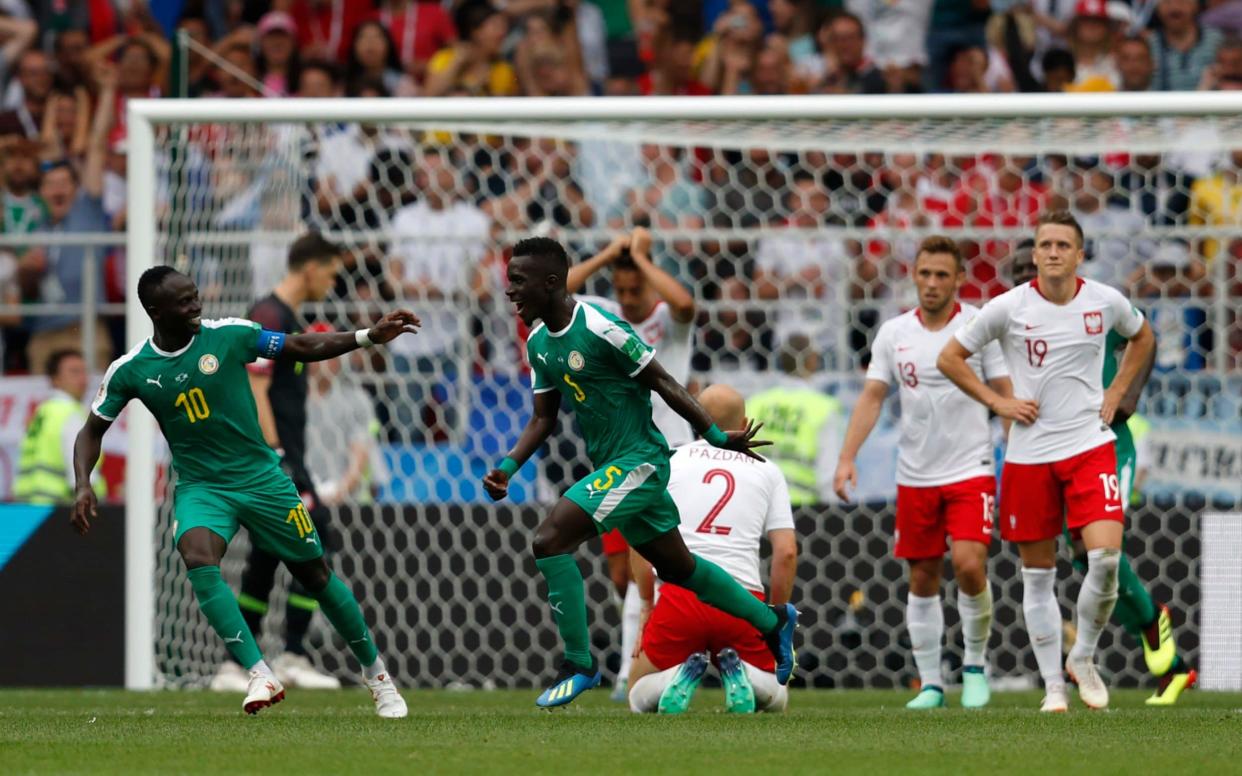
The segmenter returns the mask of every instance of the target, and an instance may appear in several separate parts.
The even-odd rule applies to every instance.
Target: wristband
[[[355,340],[358,346],[364,348],[372,346],[374,344],[369,337],[369,329],[360,329],[355,331]]]
[[[728,442],[728,435],[723,431],[714,423],[702,433],[702,437],[711,445],[715,447],[724,447]]]
[[[518,470],[520,466],[515,460],[507,456],[498,464],[497,468],[511,478]]]

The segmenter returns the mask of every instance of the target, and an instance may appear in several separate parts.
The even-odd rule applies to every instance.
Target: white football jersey
[[[962,392],[935,365],[940,352],[954,334],[981,312],[972,305],[958,303],[953,315],[942,329],[931,331],[925,328],[918,308],[886,321],[880,328],[873,343],[866,378],[897,386],[901,405],[900,438],[898,448],[897,483],[908,486],[925,487],[944,485],[976,477],[993,475],[995,470],[988,409]],[[985,381],[1009,375],[999,343],[990,343],[967,360],[977,377]]]
[[[1114,434],[1098,415],[1103,401],[1102,371],[1107,333],[1112,329],[1129,339],[1137,334],[1143,323],[1143,316],[1120,292],[1104,284],[1079,278],[1076,296],[1066,305],[1054,305],[1040,293],[1037,280],[1017,287],[988,302],[971,322],[955,335],[966,349],[976,353],[992,340],[999,340],[1013,380],[1015,397],[1039,402],[1038,419],[1032,424],[1013,423],[1005,459],[1014,463],[1043,463],[1063,460],[1115,440]]]
[[[656,358],[669,374],[683,386],[688,382],[693,344],[694,320],[684,323],[677,322],[673,317],[669,306],[661,299],[647,318],[640,322],[629,322],[640,339],[657,351]],[[672,449],[691,442],[695,436],[689,423],[669,407],[660,396],[652,394],[653,420]],[[613,300],[602,297],[582,295],[577,297],[625,320],[621,313],[620,305]]]
[[[702,440],[677,448],[671,460],[671,474],[668,489],[681,514],[680,531],[689,550],[720,566],[748,590],[761,592],[765,589],[760,576],[760,540],[771,530],[795,528],[787,484],[779,468],[771,461],[759,461],[742,453],[713,447]]]

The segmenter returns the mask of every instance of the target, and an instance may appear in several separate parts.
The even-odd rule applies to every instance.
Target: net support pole
[[[152,689],[155,677],[154,641],[155,563],[154,549],[155,503],[154,419],[139,402],[131,402],[128,408],[128,443],[126,473],[125,603],[125,687],[132,690]],[[132,182],[128,192],[126,327],[127,349],[149,336],[150,323],[136,294],[137,278],[154,262],[156,243],[155,187],[156,183],[154,130],[151,121],[131,108],[128,120],[128,179]]]

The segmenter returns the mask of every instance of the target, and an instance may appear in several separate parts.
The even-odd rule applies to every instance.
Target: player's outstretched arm
[[[566,278],[567,291],[571,294],[578,293],[582,288],[589,277],[621,256],[625,249],[630,248],[631,240],[630,235],[621,235],[613,239],[603,250],[586,260],[574,265],[570,268]]]
[[[888,391],[888,384],[880,380],[869,379],[865,381],[863,389],[856,402],[851,414],[833,478],[833,488],[837,496],[843,501],[848,501],[849,497],[846,487],[855,488],[857,484],[857,472],[855,466],[855,460],[858,452],[877,422]]]
[[[987,385],[1000,396],[1006,399],[1010,399],[1014,397],[1012,381],[1010,377],[996,377],[987,379]],[[1004,438],[1007,439],[1011,429],[1012,422],[1009,418],[1001,417]]]
[[[1143,390],[1148,381],[1153,370],[1156,358],[1156,349],[1154,345],[1154,331],[1153,333],[1153,347],[1147,350],[1147,356],[1139,371],[1138,376],[1133,380],[1119,402],[1114,417],[1114,422],[1124,422],[1137,412],[1137,406]],[[1123,353],[1122,359],[1129,348],[1128,344]]]
[[[692,320],[697,312],[693,296],[678,280],[655,264],[650,258],[651,234],[647,229],[640,227],[634,230],[630,247],[631,255],[636,265],[647,281],[665,303],[669,306],[673,319],[683,324]]]
[[[713,446],[741,452],[759,460],[765,460],[752,451],[756,448],[771,445],[770,441],[753,439],[763,424],[750,424],[745,430],[733,430],[726,432],[719,429],[705,409],[653,358],[648,363],[635,377],[639,384],[659,395],[677,414],[689,422],[695,431]]]
[[[102,438],[113,423],[90,411],[84,425],[77,435],[74,447],[73,459],[75,476],[75,501],[71,516],[71,523],[80,534],[84,535],[90,530],[90,520],[97,515],[97,500],[91,481],[91,475],[100,457]]]
[[[404,333],[416,334],[422,322],[415,314],[407,310],[401,309],[386,314],[372,328],[353,332],[316,332],[288,335],[280,355],[303,362],[323,361],[343,355],[360,347],[387,343]]]
[[[1128,406],[1125,418],[1133,413],[1143,386],[1154,362],[1155,340],[1154,334],[1148,322],[1143,320],[1141,328],[1130,340],[1124,351],[1117,374],[1109,388],[1105,391],[1103,404],[1100,411],[1100,417],[1107,424],[1113,424],[1124,398],[1132,398],[1132,403]],[[1144,374],[1143,379],[1139,381],[1140,373]],[[1133,397],[1129,396],[1133,390]]]
[[[552,390],[534,394],[532,416],[516,443],[499,465],[488,473],[483,480],[484,489],[493,500],[500,500],[507,495],[509,479],[542,445],[554,430],[561,400],[559,392]]]
[[[1034,423],[1038,416],[1038,403],[1033,400],[1003,397],[982,381],[968,364],[967,359],[973,354],[955,338],[951,338],[939,355],[936,366],[945,376],[970,397],[983,404],[1000,417],[1026,424]]]

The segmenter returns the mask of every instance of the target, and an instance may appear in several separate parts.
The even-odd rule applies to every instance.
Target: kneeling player
[[[935,366],[943,345],[980,313],[977,308],[957,302],[957,292],[966,276],[960,250],[952,239],[935,235],[924,240],[916,256],[913,273],[919,301],[918,307],[882,324],[875,339],[864,388],[853,410],[833,485],[842,500],[848,500],[846,485],[856,483],[855,455],[875,424],[890,385],[897,383],[901,406],[895,556],[908,560],[910,572],[906,619],[922,692],[906,705],[911,709],[931,709],[945,706],[941,668],[941,644],[945,628],[939,587],[948,537],[952,537],[952,554],[964,643],[962,706],[986,706],[991,695],[983,668],[994,608],[987,573],[987,555],[992,532],[995,483],[988,411],[956,388]],[[992,344],[968,361],[973,374],[986,381],[1001,396],[1013,393],[999,346]]]
[[[726,693],[726,707],[729,712],[783,711],[787,706],[788,690],[777,681],[773,655],[757,632],[746,622],[702,603],[692,592],[672,583],[661,584],[658,602],[650,609],[654,588],[651,566],[635,555],[635,575],[644,599],[644,612],[650,611],[629,679],[631,708],[637,712],[681,713],[685,710],[714,656]],[[719,565],[762,601],[759,555],[760,540],[766,532],[773,554],[770,579],[771,603],[781,606],[789,600],[796,571],[797,546],[787,485],[778,467],[770,461],[759,461],[743,453],[715,448],[701,440],[677,449],[671,461],[669,489],[681,515],[680,532],[689,550]],[[707,389],[697,398],[721,429],[738,430],[747,428],[742,397],[728,386],[718,385]]]

